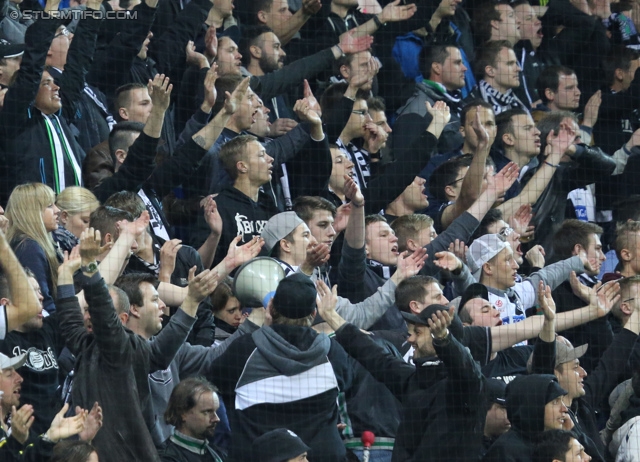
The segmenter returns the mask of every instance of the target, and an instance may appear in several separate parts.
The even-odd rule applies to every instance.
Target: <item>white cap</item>
[[[21,354],[21,355],[10,358],[4,354],[0,353],[0,371],[9,368],[19,369],[26,361],[26,353]]]
[[[467,264],[476,281],[480,280],[482,265],[493,258],[509,245],[504,239],[503,237],[497,234],[486,234],[477,239],[472,243],[467,252]]]

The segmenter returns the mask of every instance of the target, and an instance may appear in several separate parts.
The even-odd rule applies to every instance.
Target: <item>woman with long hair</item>
[[[94,194],[87,189],[79,186],[71,186],[64,189],[57,197],[55,202],[60,211],[59,216],[59,228],[53,232],[53,238],[62,251],[70,251],[78,244],[81,233],[89,227],[90,214],[99,207],[100,203]]]
[[[212,307],[212,311],[215,319],[215,338],[214,345],[218,345],[235,332],[240,325],[245,320],[239,300],[236,298],[232,288],[232,284],[231,279],[227,278],[220,282],[210,297]]]
[[[58,220],[59,210],[55,204],[55,194],[51,188],[41,183],[31,183],[17,186],[13,191],[8,201],[6,212],[9,223],[7,238],[21,264],[32,271],[39,285],[44,299],[43,304],[44,309],[49,313],[56,311],[54,301],[57,282],[57,270],[62,258],[54,243],[51,233],[58,228]]]

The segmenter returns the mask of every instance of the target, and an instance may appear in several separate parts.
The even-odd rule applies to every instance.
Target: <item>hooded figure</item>
[[[554,403],[568,393],[559,386],[557,379],[554,375],[541,374],[537,375],[519,376],[508,384],[506,391],[506,405],[508,418],[511,424],[511,429],[500,437],[491,447],[483,459],[483,462],[533,462],[533,453],[539,435],[549,429],[561,429],[561,422],[563,418],[568,420],[567,407],[559,401],[556,415],[551,415],[551,407],[545,407],[550,403]]]
[[[209,374],[210,379],[219,389],[226,403],[230,422],[233,429],[230,454],[231,460],[252,460],[251,442],[271,430],[285,428],[294,432],[310,447],[309,456],[315,462],[340,462],[346,459],[346,451],[337,427],[338,421],[337,393],[350,387],[351,372],[345,351],[334,340],[309,328],[315,316],[317,291],[308,276],[296,273],[280,281],[275,294],[268,307],[273,319],[273,326],[264,326],[253,334],[240,337],[214,363]]]

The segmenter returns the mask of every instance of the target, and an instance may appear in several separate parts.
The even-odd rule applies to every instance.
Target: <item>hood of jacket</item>
[[[327,357],[331,344],[329,337],[323,334],[319,334],[309,328],[290,326],[266,326],[253,333],[252,337],[257,349],[273,368],[284,375],[290,376],[302,373],[320,364],[327,362]]]
[[[547,393],[550,387],[557,385],[557,379],[554,375],[546,374],[536,374],[518,377],[508,384],[506,391],[506,405],[508,418],[514,430],[518,431],[522,436],[528,439],[536,437],[544,431],[544,418]]]

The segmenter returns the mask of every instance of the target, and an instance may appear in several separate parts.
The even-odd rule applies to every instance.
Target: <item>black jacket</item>
[[[607,31],[600,18],[588,15],[580,11],[568,0],[559,0],[550,3],[547,11],[542,18],[542,28],[544,36],[539,50],[543,53],[554,56],[564,65],[575,71],[584,96],[593,94],[601,84],[603,74],[600,64],[611,48],[610,42],[607,36]],[[558,26],[562,26],[562,30],[556,34],[556,30]]]
[[[534,50],[529,40],[520,40],[514,47],[514,51],[519,64],[522,69],[520,76],[520,86],[514,89],[516,96],[526,105],[529,110],[533,109],[533,103],[540,99],[536,88],[536,84],[538,77],[545,67],[547,62],[538,50]]]
[[[496,442],[492,445],[482,460],[484,462],[533,462],[533,453],[536,444],[536,440],[544,430],[544,418],[547,392],[553,381],[558,382],[555,376],[547,374],[535,374],[526,376],[519,376],[508,384],[506,394],[507,415],[512,427],[508,432],[500,436]]]
[[[390,147],[396,156],[404,156],[404,150],[415,148],[414,142],[427,128],[433,119],[424,106],[427,101],[432,105],[438,101],[444,101],[451,108],[451,119],[439,138],[437,151],[442,153],[456,150],[462,145],[464,140],[459,131],[460,124],[459,111],[461,107],[461,97],[460,93],[452,94],[444,94],[422,82],[416,84],[413,96],[396,112],[397,118],[394,124],[394,130],[390,140]],[[431,156],[431,152],[422,150],[421,156],[425,166]],[[429,147],[424,145],[423,149]]]
[[[477,459],[481,449],[481,440],[485,416],[484,379],[477,364],[466,349],[450,334],[449,341],[440,345],[434,344],[439,359],[422,358],[413,366],[398,358],[389,354],[353,325],[347,323],[336,332],[336,340],[379,381],[383,383],[404,405],[402,420],[398,429],[392,458],[392,462],[444,460],[469,461]]]
[[[549,183],[533,207],[534,216],[533,223],[536,227],[536,243],[541,245],[546,249],[551,249],[553,237],[560,227],[565,218],[575,218],[571,216],[566,216],[567,198],[568,193],[574,189],[581,188],[611,176],[616,166],[615,161],[596,147],[592,147],[580,144],[570,162],[561,162]],[[522,182],[526,184],[538,169],[527,170]],[[545,160],[544,156],[540,156],[540,166]]]
[[[16,185],[29,182],[41,182],[50,186],[59,193],[54,164],[56,157],[51,144],[44,115],[33,104],[39,89],[48,50],[57,28],[60,24],[59,20],[42,19],[27,30],[25,52],[17,79],[6,95],[3,109],[0,113],[0,149],[5,157],[0,164],[5,172],[2,178],[4,191],[10,191]],[[84,88],[84,75],[92,59],[97,33],[101,20],[83,19],[79,24],[75,37],[69,49],[66,70],[60,80],[60,96],[62,100],[62,109],[57,115],[62,129],[68,141],[71,152],[63,158],[66,185],[82,185],[81,172],[75,177],[70,158],[72,155],[80,167],[86,154],[77,142],[70,127],[75,117],[76,106]]]
[[[346,354],[337,342],[306,327],[276,325],[260,329],[252,334],[243,336],[232,343],[224,354],[215,361],[210,372],[213,383],[218,386],[227,404],[232,431],[232,442],[229,456],[232,461],[253,461],[250,442],[264,433],[277,428],[286,428],[294,432],[310,447],[309,459],[319,462],[340,462],[345,460],[346,452],[337,429],[338,417],[338,407],[336,402],[338,391],[348,389],[351,384],[351,375]]]
[[[634,118],[633,111],[640,107],[640,78],[635,77],[630,88],[625,91],[615,93],[607,86],[601,88],[602,100],[598,113],[598,118],[596,123],[593,128],[593,133],[594,139],[597,143],[607,154],[612,155],[618,150],[629,140],[634,130],[637,129],[637,116]],[[640,76],[636,71],[636,76]]]
[[[96,273],[85,287],[85,296],[92,319],[93,333],[87,333],[83,323],[82,313],[76,297],[69,296],[65,286],[59,287],[58,307],[62,334],[66,339],[68,348],[77,358],[72,393],[72,404],[89,410],[96,400],[104,408],[104,423],[94,440],[101,461],[120,462],[124,460],[146,462],[160,460],[149,431],[153,424],[153,413],[148,382],[148,374],[168,368],[176,353],[184,342],[195,319],[180,311],[172,318],[171,326],[163,329],[157,337],[149,341],[135,334],[123,326],[115,311],[112,300],[104,280]]]

